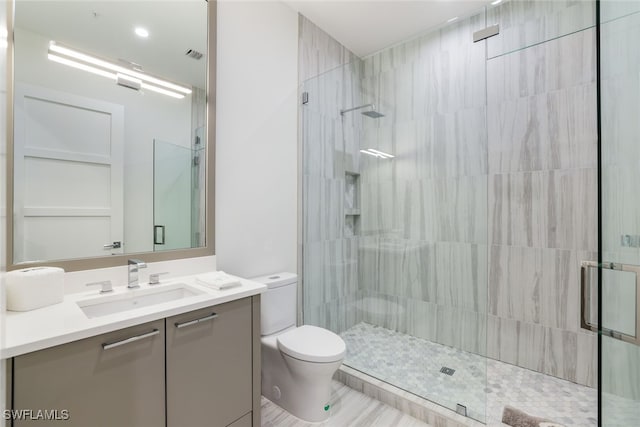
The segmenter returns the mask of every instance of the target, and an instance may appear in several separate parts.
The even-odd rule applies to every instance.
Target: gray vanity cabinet
[[[252,301],[250,297],[208,308],[179,315],[166,319],[167,427],[215,427],[251,425],[253,368],[252,363]]]
[[[160,427],[165,425],[165,395],[164,358],[165,342],[164,319],[14,357],[13,386],[13,409],[33,410],[33,418],[38,416],[37,410],[58,410],[58,418],[64,418],[63,410],[68,410],[69,420],[14,420],[14,427],[35,426],[123,427]]]
[[[13,426],[146,427],[260,427],[260,295],[249,297],[45,349],[14,357],[7,385],[12,388],[11,409],[32,411],[35,418],[39,409],[62,418],[68,410],[69,420],[15,420]]]

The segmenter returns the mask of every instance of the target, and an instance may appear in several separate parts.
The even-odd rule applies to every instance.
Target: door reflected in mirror
[[[200,247],[205,246],[206,222],[205,161],[206,157],[207,3],[203,0],[173,1],[21,1],[15,3],[14,110],[13,263],[52,261]]]

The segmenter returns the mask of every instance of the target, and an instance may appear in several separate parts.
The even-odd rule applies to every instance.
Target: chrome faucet
[[[139,288],[139,276],[138,278],[139,269],[148,267],[144,261],[137,259],[128,259],[128,288],[130,289]]]

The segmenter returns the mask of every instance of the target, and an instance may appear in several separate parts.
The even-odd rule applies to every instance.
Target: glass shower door
[[[601,259],[601,326],[600,381],[601,426],[636,426],[640,417],[640,251],[640,194],[637,189],[640,182],[640,52],[637,45],[640,35],[640,1],[600,1],[600,14],[601,124],[602,128],[601,145]]]
[[[178,145],[154,139],[154,187],[153,202],[154,222],[153,235],[154,251],[181,249],[192,247],[192,214],[191,210],[192,190],[192,178],[193,152],[191,148]]]
[[[344,366],[474,419],[486,421],[487,375],[487,196],[486,67],[485,42],[473,43],[472,33],[486,27],[484,8],[479,13],[407,42],[326,72],[304,81],[301,112],[303,149],[303,289],[304,323],[324,327],[341,335],[347,346]]]

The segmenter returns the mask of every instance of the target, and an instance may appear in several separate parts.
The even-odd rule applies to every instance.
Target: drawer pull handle
[[[122,340],[110,343],[103,343],[102,346],[104,350],[106,350],[117,347],[134,342],[147,338],[160,334],[158,329],[154,329],[150,332],[135,336]]]
[[[177,328],[181,328],[197,324],[203,322],[207,321],[212,320],[218,317],[218,316],[215,312],[210,315],[198,319],[190,320],[192,321],[180,322],[176,322],[175,325]]]

